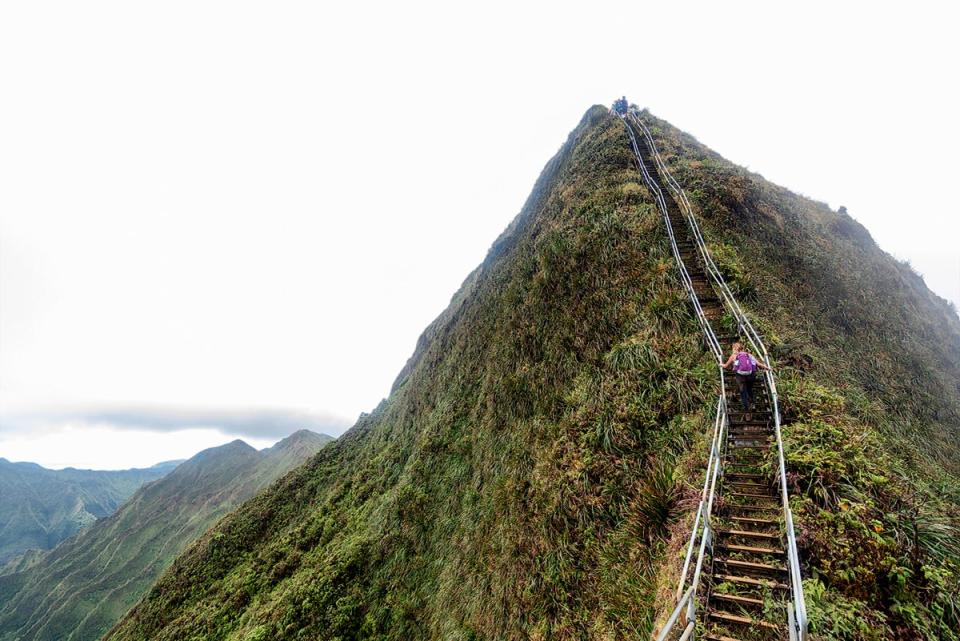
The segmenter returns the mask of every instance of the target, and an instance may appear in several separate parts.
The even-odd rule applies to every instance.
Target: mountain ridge
[[[332,439],[328,436],[295,434],[260,452],[240,439],[202,451],[176,467],[171,473],[140,488],[114,515],[107,517],[14,573],[0,578],[0,640],[39,641],[95,641],[138,599],[177,552],[235,506],[312,455]]]
[[[137,489],[145,483],[161,477],[173,469],[169,464],[155,465],[149,468],[132,468],[125,470],[87,470],[72,468],[53,470],[31,462],[13,462],[0,457],[0,483],[5,490],[0,496],[0,512],[5,515],[0,531],[0,567],[32,549],[47,550],[99,519],[110,515]]]
[[[661,219],[635,165],[622,123],[601,106],[591,108],[541,175],[522,210],[424,333],[383,403],[305,465],[248,501],[190,546],[105,638],[119,641],[323,639],[525,639],[644,638],[669,612],[699,493],[716,389],[715,371],[676,273]],[[893,260],[859,233],[837,234],[840,213],[769,183],[722,158],[661,120],[650,126],[671,171],[687,192],[722,272],[769,346],[782,389],[788,474],[812,632],[822,639],[956,639],[960,482],[955,474],[959,375],[953,365],[916,374],[933,349],[960,350],[960,324]],[[913,388],[917,380],[932,382],[939,394]]]

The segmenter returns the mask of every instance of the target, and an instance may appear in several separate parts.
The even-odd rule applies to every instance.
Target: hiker
[[[614,110],[617,114],[624,115],[627,113],[628,107],[628,103],[624,95],[622,98],[618,99],[614,102]]]
[[[741,342],[734,342],[732,349],[732,353],[723,367],[727,368],[732,367],[735,373],[740,395],[743,413],[749,412],[753,399],[753,386],[755,381],[757,368],[770,370],[769,366],[758,359],[750,353],[744,350]]]

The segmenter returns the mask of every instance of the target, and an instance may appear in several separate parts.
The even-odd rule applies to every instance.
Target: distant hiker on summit
[[[749,412],[753,399],[753,388],[758,368],[769,370],[769,366],[758,359],[750,353],[744,350],[741,342],[734,342],[732,349],[732,353],[723,367],[728,368],[733,366],[740,394],[742,409],[744,413]]]
[[[613,107],[613,111],[621,116],[626,114],[628,110],[628,102],[624,95],[623,97],[615,101]]]

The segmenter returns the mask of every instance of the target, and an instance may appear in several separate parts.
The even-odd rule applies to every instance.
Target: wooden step
[[[767,629],[779,630],[780,627],[765,621],[732,614],[726,612],[713,610],[708,612],[709,618],[720,620],[729,623],[759,627]]]
[[[758,486],[744,485],[733,483],[728,483],[724,486],[727,493],[736,493],[748,495],[757,498],[775,498],[776,494],[772,489],[767,486]]]
[[[712,600],[720,600],[738,604],[741,605],[763,607],[765,602],[763,600],[731,594],[726,594],[714,593],[710,596]]]
[[[774,494],[761,494],[747,493],[731,492],[725,495],[729,497],[748,498],[757,498],[770,499],[775,501],[776,497]]]
[[[762,496],[774,496],[775,493],[769,485],[762,485],[755,483],[739,483],[735,481],[727,481],[726,488],[733,492],[744,492],[748,494],[756,494]]]
[[[716,635],[711,633],[707,633],[704,637],[707,641],[742,641],[734,637],[727,636],[723,635]]]
[[[754,517],[745,517],[731,516],[726,518],[733,521],[756,524],[769,525],[775,525],[779,523],[775,520],[752,518]]]
[[[718,558],[715,562],[724,564],[729,567],[738,569],[744,571],[778,574],[787,573],[786,567],[779,567],[763,563],[749,562],[736,559],[728,559]]]
[[[780,533],[766,533],[742,530],[724,529],[718,529],[717,531],[718,535],[745,537],[746,538],[756,538],[770,540],[780,540]]]
[[[744,453],[740,452],[735,458],[733,456],[734,452],[729,452],[725,462],[724,467],[729,468],[733,467],[742,468],[758,468],[766,464],[768,461],[767,457],[748,456]]]
[[[749,512],[769,512],[771,517],[779,517],[780,513],[779,506],[770,504],[766,506],[745,504],[735,504],[729,503],[724,506],[724,509],[739,510],[743,510]]]
[[[755,587],[763,587],[782,590],[788,590],[790,586],[776,581],[724,574],[719,574],[714,577],[714,581],[738,583]]]
[[[760,547],[726,543],[718,543],[716,547],[733,551],[760,554],[781,555],[786,554],[784,550],[776,548]]]
[[[734,387],[725,390],[726,398],[728,407],[736,408],[736,412],[743,414],[754,414],[769,413],[771,409],[768,398],[763,394],[758,394],[755,389],[752,399],[750,409],[744,412],[742,408],[740,392],[738,388]]]
[[[765,478],[764,475],[759,474],[747,473],[725,473],[725,476],[729,478],[732,477],[752,479],[761,479]]]

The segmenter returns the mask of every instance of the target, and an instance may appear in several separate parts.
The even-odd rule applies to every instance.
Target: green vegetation
[[[723,270],[734,282],[742,301],[762,327],[777,364],[786,423],[784,433],[800,547],[804,559],[812,629],[820,639],[960,639],[960,349],[960,322],[950,304],[932,294],[910,267],[896,261],[876,247],[867,230],[845,213],[797,196],[723,160],[691,138],[661,121],[654,133],[675,177],[685,188]]]
[[[112,516],[101,520],[48,553],[35,558],[24,570],[0,577],[0,641],[93,641],[101,637],[142,595],[184,547],[241,502],[318,451],[333,439],[302,430],[261,453],[240,441],[201,452],[162,479],[142,488]]]
[[[312,460],[240,507],[188,549],[106,638],[117,641],[351,639],[645,639],[671,599],[697,499],[717,377],[678,282],[659,216],[638,175],[621,122],[594,106],[546,168],[524,208],[438,319],[427,328],[385,403]],[[687,188],[720,260],[770,344],[782,378],[794,499],[815,632],[821,639],[951,638],[956,611],[957,454],[960,321],[911,274],[876,248],[856,223],[734,167],[664,123],[657,130],[679,182]]]
[[[175,466],[170,464],[159,465],[152,468],[117,471],[98,471],[73,469],[51,470],[32,463],[13,463],[0,458],[0,563],[0,574],[4,573],[3,566],[30,550],[48,550],[98,519],[109,516],[142,485],[166,475]]]

